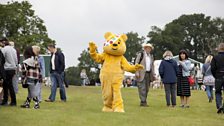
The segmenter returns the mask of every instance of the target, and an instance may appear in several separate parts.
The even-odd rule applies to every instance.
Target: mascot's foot
[[[124,109],[115,109],[114,112],[118,112],[123,113],[125,112]]]
[[[105,112],[113,112],[113,109],[107,107],[103,107],[102,111]]]

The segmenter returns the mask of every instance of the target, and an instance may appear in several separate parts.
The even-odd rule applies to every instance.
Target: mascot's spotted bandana
[[[89,48],[90,56],[97,62],[102,64],[102,67],[100,73],[100,79],[102,87],[103,104],[104,104],[102,111],[107,112],[124,112],[123,102],[120,89],[124,78],[124,71],[135,72],[135,71],[143,69],[143,66],[139,64],[135,65],[130,65],[126,59],[123,55],[125,53],[126,49],[126,45],[125,43],[128,37],[124,34],[120,35],[116,35],[110,32],[106,32],[104,36],[106,40],[104,43],[103,52],[104,53],[97,53],[96,48],[97,50],[97,48],[94,42],[90,42],[89,44]]]

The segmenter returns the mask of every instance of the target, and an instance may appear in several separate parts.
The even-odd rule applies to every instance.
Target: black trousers
[[[172,105],[175,106],[176,104],[176,84],[164,84],[165,90],[166,100],[167,106],[170,106],[170,100],[171,98]]]
[[[13,86],[12,81],[13,77],[15,73],[15,70],[5,70],[5,76],[6,76],[4,81],[3,83],[4,97],[3,95],[4,100],[3,98],[3,103],[7,103],[8,101],[8,91],[9,91],[11,98],[11,104],[16,104],[16,97]]]
[[[224,78],[216,78],[215,81],[215,91],[216,101],[216,105],[217,109],[218,109],[224,106],[223,99],[222,101],[223,97],[222,99],[223,95],[222,97],[222,91],[224,91]]]

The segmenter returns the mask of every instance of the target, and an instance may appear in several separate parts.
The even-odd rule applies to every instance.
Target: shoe
[[[23,108],[30,108],[30,102],[31,100],[28,96],[27,99],[24,103],[24,104],[19,107]]]
[[[30,105],[28,104],[24,104],[19,107],[23,108],[30,108]]]
[[[9,104],[6,102],[2,102],[1,105],[3,106],[7,106]]]
[[[140,105],[140,107],[149,107],[149,105],[145,104],[147,105]]]
[[[140,107],[148,107],[150,106],[146,103],[140,103]]]
[[[35,104],[33,108],[36,109],[40,109],[39,103],[37,104]]]
[[[17,106],[17,104],[15,103],[10,103],[10,106]]]
[[[44,101],[46,102],[54,102],[52,100],[48,99],[46,100]]]
[[[33,98],[33,99],[35,103],[35,104],[33,108],[35,109],[39,109],[40,108],[39,104],[39,100],[38,97],[37,97]],[[49,98],[48,100],[44,100],[47,102],[49,101],[52,102]]]
[[[184,108],[184,105],[180,105],[179,107]]]
[[[61,102],[66,102],[66,100],[61,100]]]
[[[23,105],[19,106],[22,108],[30,108],[30,106],[29,102],[26,101]]]
[[[191,108],[190,107],[189,105],[187,105],[183,107],[187,108]]]
[[[209,103],[212,103],[212,98],[209,98]]]
[[[217,112],[219,114],[223,113],[224,111],[223,112],[223,107],[220,107]]]

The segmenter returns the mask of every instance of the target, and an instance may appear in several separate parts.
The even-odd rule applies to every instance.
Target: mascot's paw
[[[136,70],[139,71],[137,70],[141,70],[145,67],[144,66],[140,64],[136,64],[135,67]]]
[[[108,107],[106,107],[104,106],[102,110],[104,112],[113,112],[113,109]]]
[[[113,111],[115,112],[124,113],[125,112],[124,109],[119,109],[117,108]]]
[[[89,41],[89,51],[92,53],[96,51],[97,47],[95,43],[91,41],[90,43]]]

